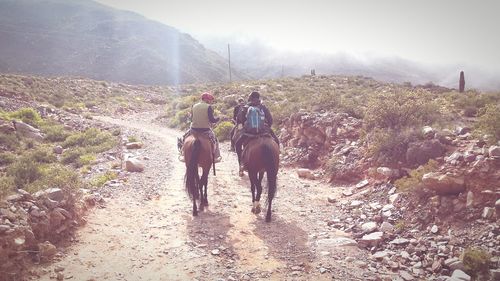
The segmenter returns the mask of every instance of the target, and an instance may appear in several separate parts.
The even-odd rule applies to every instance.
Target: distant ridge
[[[228,70],[226,60],[216,53],[207,49],[189,35],[181,32],[174,28],[148,19],[135,13],[117,10],[89,0],[0,0],[0,72],[52,76],[82,76],[94,79],[148,85],[193,83],[200,82],[219,82],[228,80]],[[233,73],[234,80],[240,78],[237,73]]]

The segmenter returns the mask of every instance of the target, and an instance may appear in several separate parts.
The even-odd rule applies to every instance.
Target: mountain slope
[[[65,1],[61,0],[0,0],[0,72],[46,75],[72,75],[83,76],[95,79],[123,82],[134,84],[170,84],[215,81],[223,81],[227,79],[227,63],[224,58],[206,48],[189,35],[180,32],[174,28],[147,19],[135,13],[117,10],[88,0]]]

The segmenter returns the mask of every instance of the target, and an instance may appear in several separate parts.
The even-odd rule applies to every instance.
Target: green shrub
[[[14,192],[16,186],[15,185],[14,178],[9,176],[0,176],[0,199],[1,199],[10,194]]]
[[[83,132],[78,133],[68,136],[62,145],[65,149],[66,148],[77,146],[82,147],[86,147],[87,151],[97,153],[105,151],[110,149],[117,144],[117,140],[108,132],[101,131],[95,128],[91,128]]]
[[[40,178],[41,174],[40,168],[40,164],[31,160],[29,157],[22,157],[10,165],[7,170],[7,176],[12,177],[14,183],[17,188],[22,188]]]
[[[493,137],[492,141],[496,142],[500,140],[500,105],[487,105],[484,114],[481,115],[476,125],[476,128],[483,133],[491,135]]]
[[[4,146],[6,148],[9,150],[14,150],[20,147],[20,142],[16,135],[14,134],[8,134],[0,133],[0,147]]]
[[[86,150],[84,148],[80,147],[76,148],[73,148],[65,150],[62,155],[61,160],[62,163],[67,165],[72,164],[76,164],[80,158],[81,156],[86,154]]]
[[[465,268],[465,272],[470,275],[474,278],[485,275],[489,274],[489,265],[491,256],[486,250],[481,249],[467,248],[463,253],[461,257]]]
[[[35,109],[31,108],[23,108],[19,110],[14,112],[9,113],[10,120],[11,119],[15,119],[31,125],[37,127],[42,123],[42,120],[39,114]]]
[[[472,106],[469,106],[465,107],[463,111],[463,115],[467,117],[473,117],[477,115],[478,109],[476,107]]]
[[[76,162],[76,166],[79,167],[81,167],[85,165],[89,165],[95,162],[96,158],[95,155],[88,153],[87,154],[81,155],[80,156]]]
[[[12,163],[16,160],[16,158],[14,154],[9,152],[0,152],[0,166],[3,166],[8,165]]]
[[[44,126],[42,127],[42,131],[45,135],[45,140],[52,142],[61,142],[66,140],[66,139],[70,134],[71,133],[64,129],[64,126],[60,125],[50,125],[48,126]]]
[[[31,151],[27,154],[26,153],[26,157],[28,157],[34,161],[40,163],[52,163],[57,161],[57,158],[52,149],[46,146],[40,146],[42,147],[37,147],[35,150]]]
[[[129,141],[127,142],[137,142],[140,140],[135,136],[128,136],[127,140]]]
[[[429,93],[422,91],[414,92],[412,91],[403,90],[393,92],[381,93],[371,96],[368,101],[368,106],[364,117],[366,131],[370,131],[376,128],[400,130],[404,128],[419,128],[423,125],[431,124],[439,119],[439,109],[437,105],[433,103],[433,97]]]
[[[214,132],[216,136],[220,142],[228,140],[230,140],[230,133],[234,125],[233,126],[232,122],[226,121],[224,121],[220,123],[215,127]]]
[[[90,184],[95,187],[99,187],[103,186],[106,182],[116,179],[118,176],[119,175],[115,172],[111,171],[107,171],[107,172],[98,176],[94,178],[90,181]]]
[[[422,176],[427,173],[433,172],[437,170],[439,166],[435,160],[431,159],[428,163],[415,169],[410,172],[409,176],[399,179],[395,181],[395,185],[400,192],[410,192],[415,191],[421,186],[422,182]]]
[[[367,143],[368,149],[367,153],[376,160],[379,164],[388,164],[400,162],[404,162],[406,157],[406,152],[410,143],[416,140],[419,134],[416,130],[410,128],[402,129],[402,130],[373,128],[373,130],[366,135],[364,139]]]
[[[191,109],[189,108],[185,108],[187,109],[180,110],[176,112],[174,118],[170,120],[169,126],[175,128],[185,129],[189,127],[190,123],[190,117]]]
[[[72,169],[59,164],[51,164],[40,167],[39,172],[40,173],[38,178],[26,186],[27,191],[31,192],[35,192],[41,190],[49,188],[59,188],[65,191],[72,192],[76,191],[80,188],[85,187],[78,173]]]

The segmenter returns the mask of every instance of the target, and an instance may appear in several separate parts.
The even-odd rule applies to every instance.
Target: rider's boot
[[[218,140],[216,143],[214,157],[215,157],[214,162],[217,163],[221,162],[221,158],[219,145]]]

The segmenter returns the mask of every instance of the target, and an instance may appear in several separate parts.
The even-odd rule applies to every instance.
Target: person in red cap
[[[211,105],[215,100],[214,96],[207,92],[206,92],[201,95],[201,101],[193,105],[191,113],[191,125],[190,130],[184,135],[184,139],[191,132],[189,131],[206,132],[209,137],[215,145],[215,162],[220,162],[221,160],[219,145],[218,141],[214,133],[211,128],[211,124],[216,123],[221,119],[214,117],[214,111]],[[182,158],[178,158],[182,161],[185,160]]]

